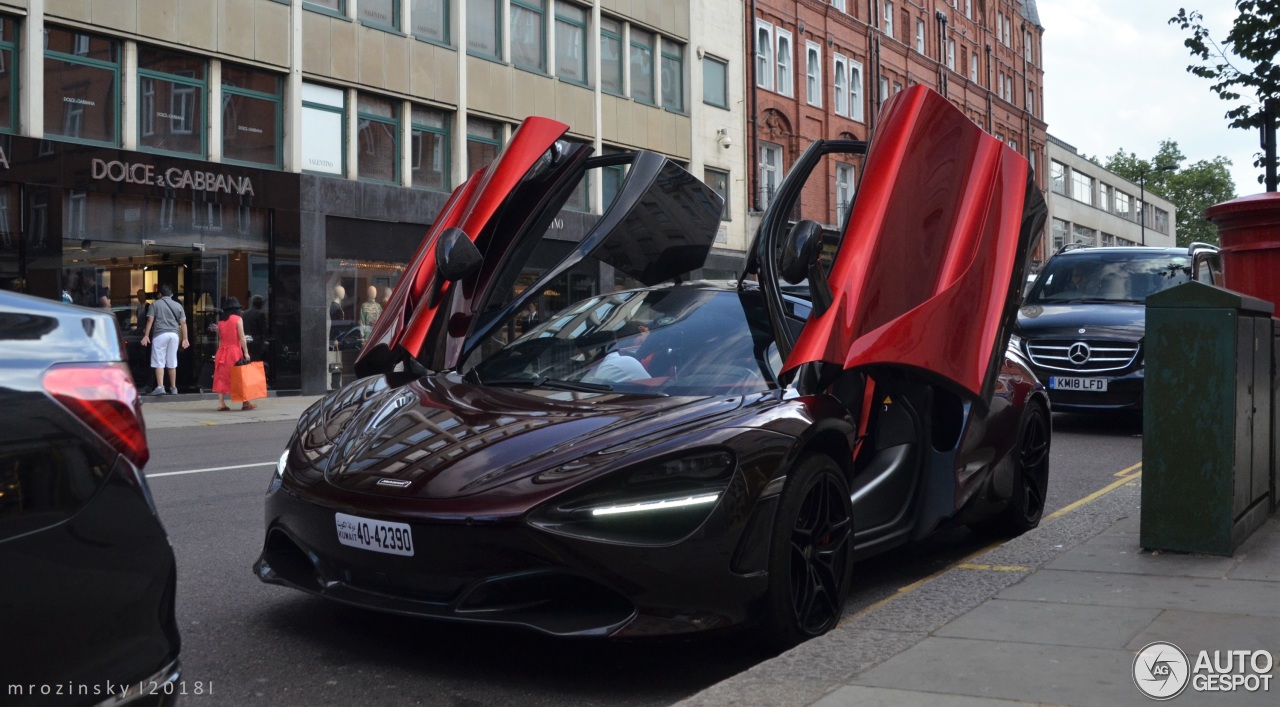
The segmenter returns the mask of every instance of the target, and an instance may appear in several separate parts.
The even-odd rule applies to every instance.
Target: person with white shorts
[[[153,395],[177,394],[176,380],[177,358],[178,351],[189,347],[185,314],[181,305],[172,299],[172,286],[162,283],[159,288],[160,297],[153,301],[147,312],[145,329],[140,343],[144,346],[152,344],[151,365],[155,372],[157,386],[149,393]],[[167,390],[163,384],[166,371],[169,385]]]

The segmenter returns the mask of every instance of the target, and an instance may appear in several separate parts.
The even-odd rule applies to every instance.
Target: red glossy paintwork
[[[427,291],[436,273],[434,246],[439,235],[448,227],[458,226],[473,240],[483,230],[507,196],[525,176],[537,161],[568,129],[568,125],[548,118],[530,117],[523,122],[499,157],[486,169],[478,172],[456,189],[423,240],[409,267],[397,285],[387,308],[393,316],[380,318],[371,335],[370,342],[355,362],[357,366],[373,351],[380,348],[383,352],[400,345],[411,355],[418,356],[442,298],[433,307],[427,304]],[[442,292],[447,292],[449,284],[444,282]]]
[[[808,323],[788,359],[787,369],[812,361],[826,361],[847,368],[880,364],[924,368],[980,397],[1000,329],[1009,281],[1016,261],[1028,167],[1025,159],[977,126],[937,93],[918,85],[899,94],[887,106],[871,148],[850,221],[829,279],[835,300],[831,308]]]

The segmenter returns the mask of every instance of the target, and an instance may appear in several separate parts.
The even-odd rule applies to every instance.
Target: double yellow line
[[[894,594],[870,605],[840,621],[838,626],[842,626],[867,614],[893,601],[952,569],[961,569],[985,571],[1020,572],[1030,572],[1031,568],[1014,565],[989,565],[969,562],[971,560],[1001,545],[1005,541],[995,541],[926,577],[899,588]],[[1141,476],[1141,462],[1115,473],[1116,481],[1044,517],[1043,521],[1049,521],[1063,516],[1133,481]]]

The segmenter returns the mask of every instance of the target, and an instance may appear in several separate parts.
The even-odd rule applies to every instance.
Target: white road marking
[[[264,462],[258,463],[219,467],[150,474],[146,474],[146,479],[178,475],[192,474],[219,471],[252,468],[267,467],[274,466],[277,462]]]

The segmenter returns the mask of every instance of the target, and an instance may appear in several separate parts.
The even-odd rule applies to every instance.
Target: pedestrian
[[[241,359],[248,359],[250,355],[243,319],[240,315],[241,306],[237,298],[229,297],[223,300],[217,328],[219,340],[218,348],[215,357],[215,366],[212,390],[218,395],[219,406],[217,411],[229,411],[230,407],[226,403],[226,399],[231,393],[231,370]],[[251,410],[257,408],[254,403],[245,400],[242,404],[241,410]]]
[[[245,335],[248,342],[251,360],[262,361],[268,326],[267,317],[263,309],[266,300],[260,295],[254,295],[250,300],[250,308],[244,311],[242,316]]]
[[[138,288],[136,295],[138,304],[136,305],[134,326],[135,330],[143,329],[149,307],[144,289]]]
[[[182,306],[172,299],[173,289],[169,284],[160,284],[159,289],[160,297],[155,300],[147,313],[145,329],[141,341],[142,346],[152,345],[151,362],[156,378],[156,387],[149,393],[153,395],[177,394],[176,377],[178,348],[185,350],[189,347],[186,318]],[[166,372],[169,384],[168,391],[164,385],[164,379]]]

